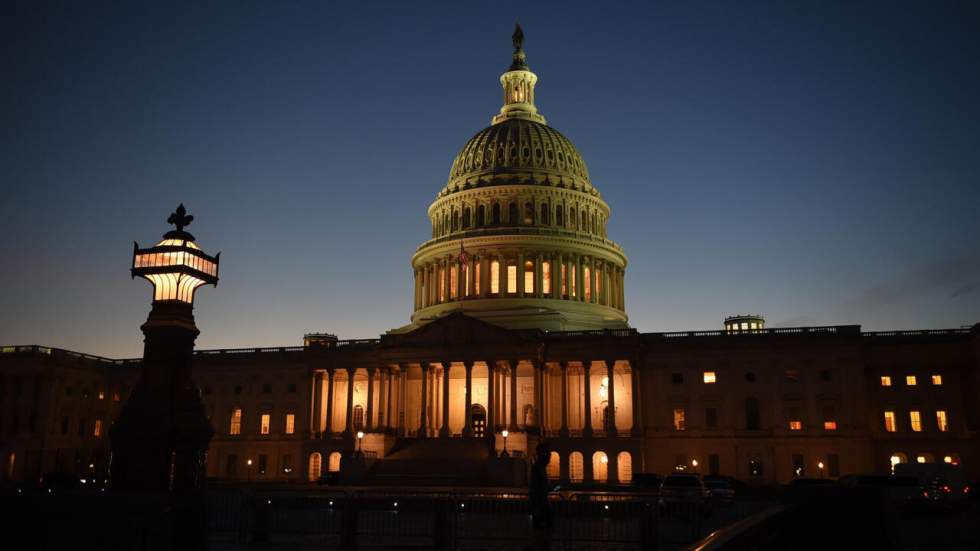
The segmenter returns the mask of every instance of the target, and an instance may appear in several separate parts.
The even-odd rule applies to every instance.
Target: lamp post
[[[252,459],[247,459],[246,463],[247,465],[247,481],[250,482],[251,474],[251,468],[253,463]]]
[[[137,383],[109,432],[111,445],[111,487],[116,490],[189,494],[201,488],[204,481],[206,452],[213,432],[198,390],[190,379],[194,343],[199,332],[194,322],[193,309],[194,293],[201,285],[217,285],[219,255],[209,256],[194,242],[194,237],[183,229],[193,220],[181,204],[167,221],[176,228],[164,234],[162,241],[142,250],[134,241],[131,276],[147,279],[153,285],[153,300],[148,320],[140,327],[145,336],[142,369]]]
[[[362,453],[362,442],[365,435],[366,434],[362,431],[358,431],[356,435],[357,437],[357,453],[360,454]]]
[[[508,457],[509,455],[507,451],[507,439],[509,435],[509,431],[505,429],[501,432],[503,439],[503,451],[501,455],[503,457]]]
[[[820,473],[820,478],[823,479],[824,477],[824,464],[821,460],[817,465],[818,469]]]
[[[695,459],[694,458],[691,462],[692,468],[697,468],[699,464],[697,460]]]

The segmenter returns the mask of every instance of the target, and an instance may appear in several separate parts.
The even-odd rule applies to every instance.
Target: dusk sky
[[[771,326],[859,324],[866,330],[960,327],[980,322],[980,4],[964,2],[665,3],[639,2],[212,2],[207,5],[131,2],[4,3],[0,10],[0,186],[0,344],[42,344],[113,357],[138,357],[152,294],[148,282],[129,279],[132,241],[151,245],[168,229],[166,218],[181,201],[196,219],[189,229],[208,253],[221,252],[221,283],[197,292],[198,348],[298,345],[305,332],[327,331],[345,338],[369,338],[408,323],[412,304],[411,254],[431,234],[426,209],[446,182],[452,158],[501,106],[499,75],[509,67],[514,20],[523,24],[529,66],[539,76],[535,102],[550,124],[575,142],[612,213],[607,232],[627,253],[626,304],[631,326],[643,332],[720,328],[724,315],[760,311]]]

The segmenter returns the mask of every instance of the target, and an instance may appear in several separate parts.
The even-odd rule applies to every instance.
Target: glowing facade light
[[[188,216],[182,204],[167,220],[177,228],[166,233],[161,241],[152,247],[141,249],[135,241],[131,270],[132,277],[139,276],[149,281],[154,287],[154,302],[175,302],[193,304],[195,290],[202,285],[217,285],[220,253],[213,257],[204,253],[194,241],[194,237],[182,229],[193,220],[193,216]]]

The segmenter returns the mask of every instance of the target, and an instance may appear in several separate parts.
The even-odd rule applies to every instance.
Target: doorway
[[[486,436],[487,421],[486,410],[481,404],[472,404],[470,414],[471,414],[472,434],[473,436],[479,438]]]

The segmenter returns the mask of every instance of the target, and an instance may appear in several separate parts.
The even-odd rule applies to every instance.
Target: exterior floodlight
[[[132,277],[141,277],[151,282],[154,287],[154,302],[177,302],[193,305],[194,293],[197,288],[203,285],[217,285],[220,253],[212,257],[203,252],[194,241],[194,236],[183,230],[193,219],[181,204],[167,220],[177,228],[164,234],[163,239],[154,246],[142,250],[135,241],[131,271]]]

